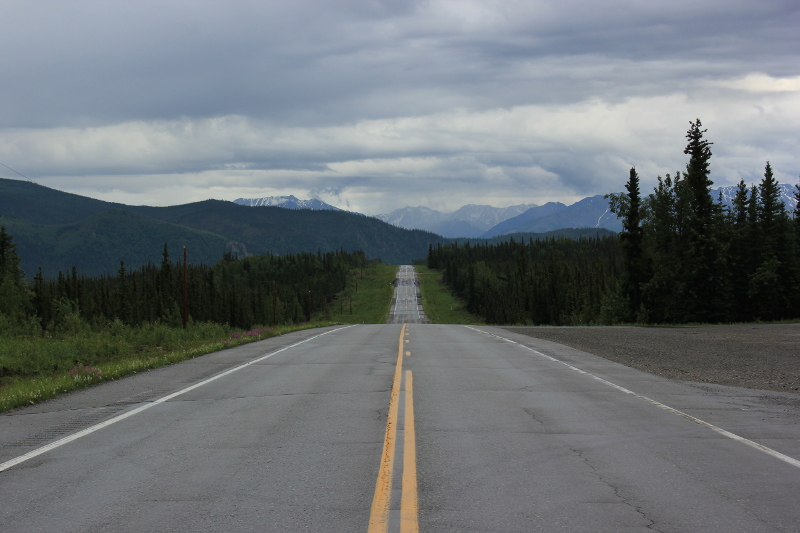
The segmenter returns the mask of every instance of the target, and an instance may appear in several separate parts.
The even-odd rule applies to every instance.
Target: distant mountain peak
[[[476,237],[501,222],[518,215],[535,206],[537,204],[524,204],[502,208],[485,205],[468,204],[452,212],[442,212],[423,206],[399,208],[387,214],[376,215],[379,219],[396,226],[408,229],[422,229],[447,237]]]
[[[234,200],[235,204],[253,207],[270,206],[274,206],[289,209],[331,210],[338,211],[342,210],[317,199],[301,200],[292,195],[287,196],[274,196],[250,199],[241,198]]]

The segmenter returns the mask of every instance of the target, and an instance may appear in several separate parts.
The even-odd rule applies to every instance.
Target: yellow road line
[[[405,390],[406,394],[405,400],[404,427],[404,450],[403,471],[400,514],[400,533],[419,533],[418,517],[417,469],[416,464],[415,437],[412,382],[412,371],[406,370]]]
[[[390,400],[386,432],[383,451],[371,511],[368,533],[386,533],[388,529],[389,509],[391,498],[391,491],[396,439],[398,411],[398,401],[402,377],[403,338],[405,333],[406,325],[404,324],[401,330],[398,351],[398,356]]]

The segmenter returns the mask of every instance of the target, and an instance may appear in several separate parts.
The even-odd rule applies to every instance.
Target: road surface
[[[428,321],[423,311],[419,285],[419,281],[413,266],[407,265],[403,265],[398,268],[397,276],[395,282],[395,289],[389,317],[387,323],[393,324],[414,323],[427,323]]]
[[[97,387],[0,416],[0,532],[119,532],[268,531],[370,532],[375,531],[472,532],[687,532],[694,531],[761,532],[800,531],[800,414],[789,406],[797,395],[720,387],[714,390],[646,374],[575,349],[496,328],[421,324],[341,326],[300,332],[227,350]]]

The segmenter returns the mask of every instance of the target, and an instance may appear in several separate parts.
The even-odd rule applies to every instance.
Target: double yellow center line
[[[415,437],[413,403],[412,374],[410,370],[405,372],[405,387],[403,391],[403,373],[402,369],[406,327],[405,323],[401,330],[398,346],[398,355],[391,394],[384,445],[371,511],[368,533],[388,533],[391,513],[393,474],[399,417],[399,409],[401,392],[405,393],[404,412],[402,475],[402,484],[399,509],[399,532],[404,533],[418,533],[418,503]]]

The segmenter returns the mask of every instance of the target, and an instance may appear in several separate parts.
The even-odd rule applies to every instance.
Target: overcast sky
[[[229,200],[287,194],[318,198],[343,208],[372,215],[410,205],[451,211],[467,203],[507,206],[521,203],[572,202],[587,196],[622,190],[631,166],[636,166],[648,194],[658,175],[685,169],[685,134],[691,120],[700,118],[713,145],[711,171],[715,186],[760,181],[768,159],[781,183],[798,183],[800,172],[800,4],[797,0],[543,1],[438,0],[236,1],[3,0],[0,4],[0,162],[43,185],[96,198],[133,204],[171,205],[213,198]],[[0,178],[20,178],[1,165]]]

